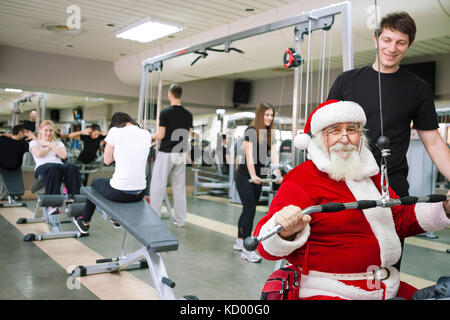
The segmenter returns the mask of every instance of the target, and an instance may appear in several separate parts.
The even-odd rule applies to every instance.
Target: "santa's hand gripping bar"
[[[308,207],[302,211],[302,215],[320,212],[335,212],[350,209],[359,209],[359,210],[377,207],[392,207],[396,205],[411,205],[416,203],[433,202],[442,202],[450,199],[450,196],[435,194],[421,197],[406,196],[397,199],[381,200],[360,200],[355,202],[345,203],[330,203]],[[283,229],[282,225],[277,225],[274,229],[266,234],[246,238],[243,243],[246,250],[251,251],[255,250],[261,241],[265,240],[282,231]]]

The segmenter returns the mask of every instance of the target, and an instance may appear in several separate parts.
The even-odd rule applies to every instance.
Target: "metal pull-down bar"
[[[250,29],[230,35],[185,48],[182,48],[147,59],[142,62],[142,68],[138,115],[137,123],[142,124],[145,105],[146,82],[147,74],[157,69],[159,75],[162,71],[162,65],[163,61],[187,54],[198,52],[206,52],[206,50],[220,45],[225,45],[225,48],[229,48],[230,44],[235,41],[297,25],[296,29],[305,31],[305,25],[311,24],[311,30],[327,28],[332,24],[335,15],[341,14],[342,18],[342,44],[343,70],[345,71],[353,68],[353,50],[352,31],[351,8],[351,3],[347,1],[340,3],[321,8],[293,17]],[[160,112],[161,91],[162,83],[160,75],[159,78],[158,101],[156,115]]]

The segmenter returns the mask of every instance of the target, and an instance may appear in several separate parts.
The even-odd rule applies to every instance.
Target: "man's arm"
[[[163,127],[159,126],[156,133],[152,136],[152,140],[162,140],[165,136],[165,127]]]
[[[90,128],[86,128],[85,130],[73,132],[68,135],[69,138],[72,139],[79,139],[80,135],[89,135],[91,131]]]
[[[448,146],[445,142],[440,135],[438,130],[436,129],[434,130],[417,130],[419,136],[426,149],[428,154],[440,172],[450,181],[450,150]]]

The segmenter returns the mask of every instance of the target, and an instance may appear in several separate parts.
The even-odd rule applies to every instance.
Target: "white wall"
[[[86,95],[101,95],[105,97],[131,97],[136,98],[138,95],[138,87],[131,86],[120,81],[116,76],[114,71],[112,62],[79,58],[36,51],[0,45],[0,86],[7,87],[16,87],[26,89],[32,91],[37,91],[63,93],[82,93]]]

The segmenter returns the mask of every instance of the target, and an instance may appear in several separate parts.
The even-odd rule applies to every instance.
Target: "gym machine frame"
[[[270,32],[293,26],[295,26],[297,47],[299,47],[301,35],[305,33],[310,33],[314,30],[324,29],[328,28],[333,24],[335,15],[341,14],[342,18],[342,33],[341,37],[342,41],[343,70],[345,71],[353,68],[353,47],[352,30],[351,3],[347,1],[317,9],[293,17],[257,27],[196,45],[189,47],[176,50],[142,61],[142,69],[140,87],[138,114],[138,123],[142,124],[144,120],[144,113],[146,109],[147,78],[149,73],[156,70],[158,74],[157,115],[161,112],[162,80],[161,74],[163,67],[163,61],[191,53],[204,53],[214,47],[221,45],[225,46],[224,52],[229,52],[231,43],[235,41]],[[301,102],[298,98],[298,93],[300,73],[296,67],[294,77],[293,122],[292,131],[294,137],[297,133],[297,129],[298,109]],[[156,116],[156,128],[159,124],[159,118]]]

